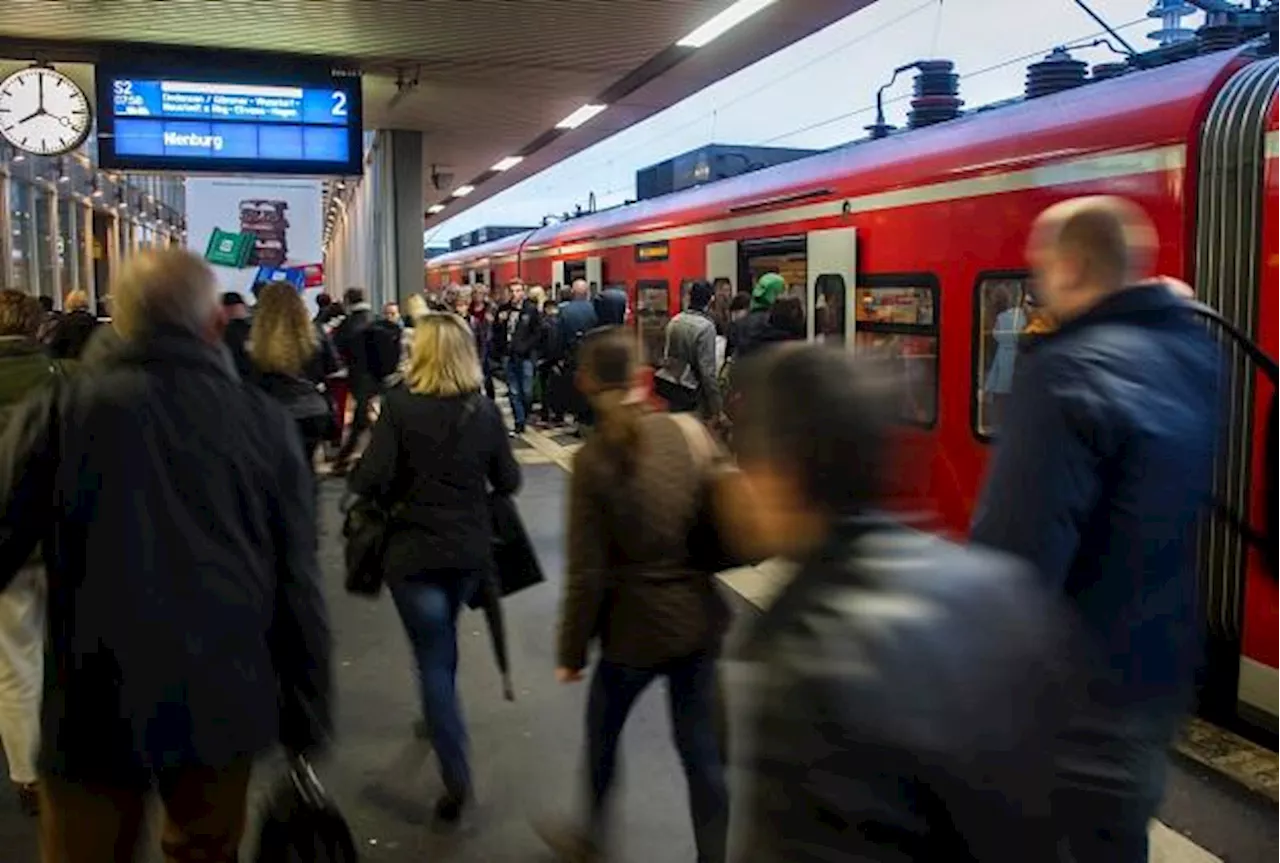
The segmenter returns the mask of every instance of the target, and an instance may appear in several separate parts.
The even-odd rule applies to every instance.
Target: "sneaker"
[[[605,856],[595,842],[582,830],[562,822],[542,822],[533,824],[535,832],[548,848],[564,863],[604,863]]]
[[[39,813],[39,803],[38,786],[34,783],[15,783],[15,791],[21,812],[28,817],[37,817]]]

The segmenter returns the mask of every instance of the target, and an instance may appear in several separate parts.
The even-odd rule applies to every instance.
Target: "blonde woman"
[[[319,389],[326,372],[325,349],[333,351],[326,338],[312,322],[302,298],[292,286],[282,281],[265,286],[260,292],[249,336],[248,352],[252,367],[252,380],[286,409],[295,422],[300,434],[308,464],[314,464],[314,456],[321,443],[332,431],[334,416],[331,404]]]
[[[480,395],[483,380],[472,332],[462,318],[452,313],[432,313],[418,321],[404,383],[388,390],[367,451],[349,476],[349,490],[396,512],[384,555],[384,575],[410,642],[417,666],[425,725],[440,766],[446,793],[436,803],[436,818],[445,823],[457,822],[472,791],[465,730],[455,687],[457,656],[456,622],[459,610],[493,566],[491,517],[488,502],[488,486],[501,496],[515,493],[521,476],[496,405]]]

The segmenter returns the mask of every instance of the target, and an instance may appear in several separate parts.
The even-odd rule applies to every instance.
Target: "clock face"
[[[75,149],[84,141],[90,129],[92,118],[90,106],[84,92],[70,79],[54,69],[43,67],[31,67],[17,72],[0,82],[0,134],[14,146],[29,153],[45,156],[59,155]]]

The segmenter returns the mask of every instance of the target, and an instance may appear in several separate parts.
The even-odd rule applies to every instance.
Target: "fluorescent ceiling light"
[[[606,109],[606,104],[586,104],[569,115],[556,125],[557,129],[569,130],[578,128]]]
[[[775,0],[739,0],[709,20],[676,43],[680,47],[700,48],[711,42],[727,31],[771,4]]]
[[[504,172],[516,166],[524,160],[524,156],[510,156],[502,159],[493,166],[492,170],[500,172]]]
[[[438,203],[431,206],[427,209],[428,214],[436,214],[443,211],[445,209],[445,205],[441,203]]]
[[[459,198],[464,197],[474,191],[474,185],[461,185],[452,192],[452,197]]]

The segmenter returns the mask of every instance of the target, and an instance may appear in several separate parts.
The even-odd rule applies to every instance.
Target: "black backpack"
[[[1246,514],[1234,511],[1225,501],[1215,501],[1215,508],[1220,516],[1239,531],[1246,541],[1256,547],[1273,578],[1277,573],[1277,543],[1280,536],[1280,518],[1277,511],[1277,395],[1273,391],[1264,445],[1266,472],[1264,491],[1266,503],[1265,524],[1259,529],[1251,525]],[[1218,327],[1242,349],[1254,367],[1269,379],[1274,390],[1277,386],[1278,364],[1246,335],[1211,307],[1199,302],[1190,302],[1190,306],[1193,312]]]

